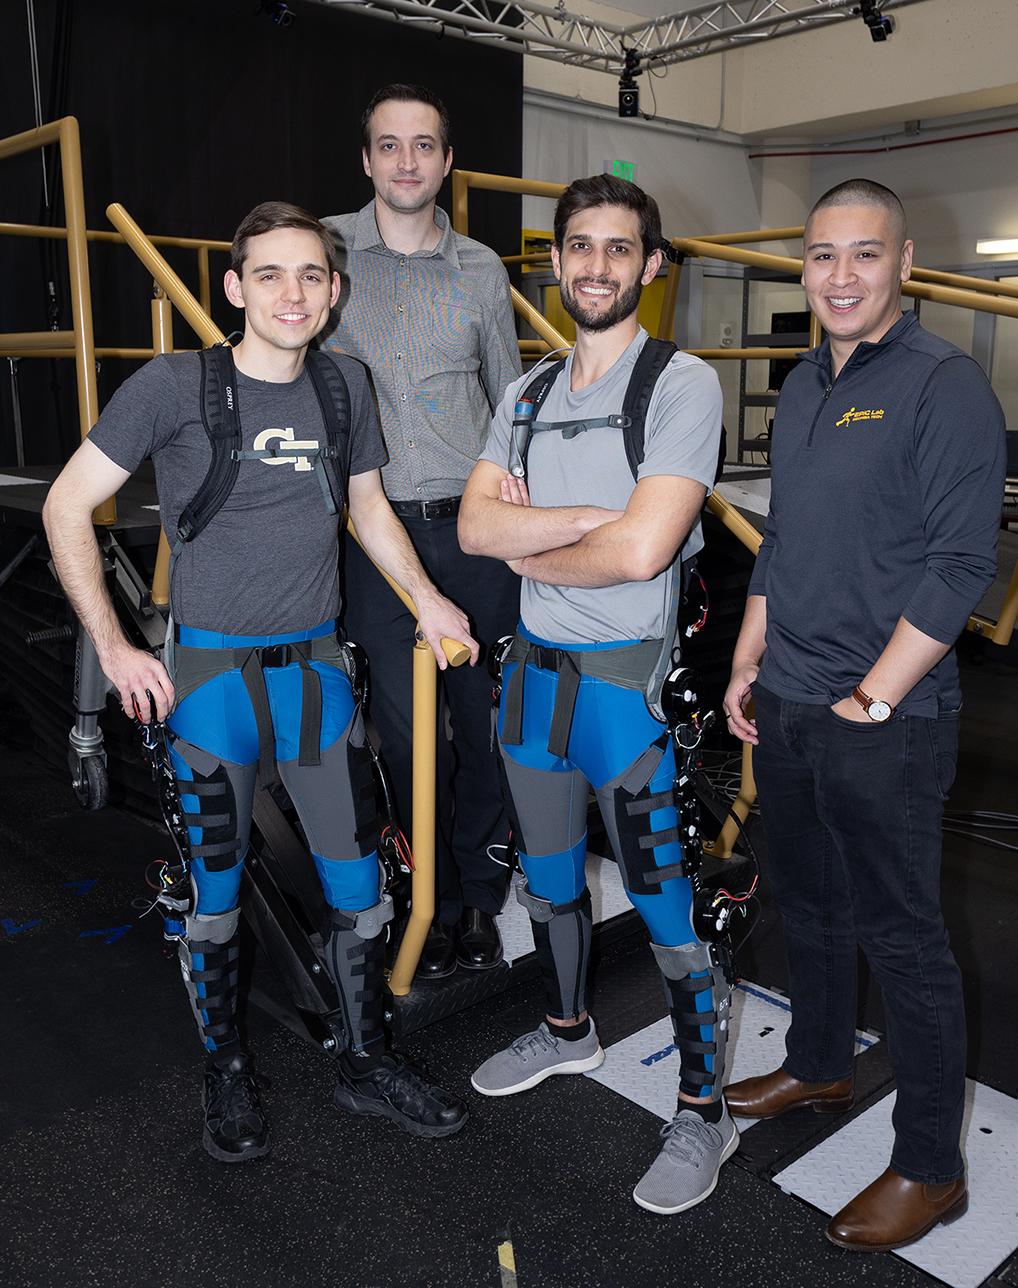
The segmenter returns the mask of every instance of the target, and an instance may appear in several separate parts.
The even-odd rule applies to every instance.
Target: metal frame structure
[[[528,0],[318,0],[332,7],[363,10],[373,15],[428,28],[520,53],[619,75],[627,67],[627,51],[634,50],[644,65],[664,66],[789,35],[799,34],[856,18],[857,0],[727,0],[699,4],[686,10],[625,25],[609,23],[569,11],[563,0],[553,7]],[[923,0],[882,0],[881,11],[887,13]]]

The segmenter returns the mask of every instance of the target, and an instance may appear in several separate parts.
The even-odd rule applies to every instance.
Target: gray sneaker
[[[518,1038],[510,1046],[491,1057],[478,1068],[471,1080],[474,1089],[484,1095],[495,1096],[510,1095],[533,1087],[552,1075],[582,1073],[600,1067],[605,1058],[592,1021],[590,1032],[585,1038],[575,1042],[560,1041],[546,1023],[542,1022],[537,1029]]]
[[[693,1110],[681,1110],[660,1132],[665,1143],[659,1155],[633,1191],[634,1201],[646,1210],[661,1214],[676,1214],[694,1206],[708,1197],[716,1187],[720,1166],[738,1149],[739,1133],[726,1108],[719,1124],[709,1124]]]

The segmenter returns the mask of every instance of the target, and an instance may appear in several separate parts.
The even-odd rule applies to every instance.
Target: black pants
[[[508,832],[492,729],[492,682],[485,663],[486,650],[494,640],[515,630],[519,613],[519,579],[503,562],[463,553],[458,543],[456,517],[441,520],[401,519],[422,562],[438,589],[467,613],[482,652],[477,665],[446,669],[439,692],[449,706],[453,742],[446,739],[440,711],[437,764],[436,919],[449,925],[457,920],[464,905],[496,915],[505,900],[507,871],[492,860],[487,851],[491,844],[505,845]],[[380,734],[382,755],[390,775],[403,828],[410,837],[412,786],[412,653],[416,623],[355,542],[346,541],[345,626],[348,637],[365,647],[370,663],[369,716]]]
[[[955,1179],[964,1169],[959,1147],[964,1097],[966,1036],[961,977],[949,945],[940,907],[941,807],[955,774],[958,730],[957,712],[934,719],[897,715],[885,724],[855,723],[835,715],[827,706],[784,701],[758,684],[753,687],[760,741],[753,756],[768,849],[768,870],[784,922],[793,1009],[784,1071],[803,1082],[828,1082],[843,1078],[851,1072],[856,1014],[857,946],[861,946],[885,999],[889,1047],[897,1084],[891,1168],[907,1179],[934,1185]]]

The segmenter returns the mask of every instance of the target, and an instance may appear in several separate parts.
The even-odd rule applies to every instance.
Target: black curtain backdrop
[[[518,176],[522,165],[522,61],[517,55],[309,0],[289,0],[295,21],[288,28],[275,25],[253,0],[176,0],[164,3],[129,0],[35,0],[43,120],[74,114],[81,126],[87,226],[109,229],[104,207],[119,200],[147,232],[228,240],[244,214],[262,199],[290,200],[322,216],[359,208],[372,194],[360,160],[359,114],[377,87],[397,80],[426,84],[443,98],[452,116],[455,166]],[[71,327],[64,244],[0,237],[0,332],[45,329],[54,313],[61,328]],[[93,243],[90,253],[96,344],[142,346],[150,344],[150,281],[128,248]],[[63,461],[78,441],[71,361],[22,360],[19,371],[28,465]],[[0,162],[0,221],[64,224],[56,149],[47,149],[51,210],[44,206],[40,153]],[[35,126],[25,8],[9,4],[0,25],[4,38],[4,72],[0,82],[0,138]],[[471,197],[471,234],[504,254],[519,251],[520,199],[481,192]],[[15,461],[9,374],[5,360],[0,369],[0,468]],[[213,313],[224,331],[235,330],[240,315],[223,300],[220,284],[227,258],[212,255]],[[102,403],[138,364],[106,359],[98,384]],[[166,256],[188,284],[198,291],[195,255],[171,250]],[[179,348],[198,345],[177,314],[174,339]],[[56,309],[47,302],[49,281],[56,284]],[[448,183],[439,202],[449,209]]]

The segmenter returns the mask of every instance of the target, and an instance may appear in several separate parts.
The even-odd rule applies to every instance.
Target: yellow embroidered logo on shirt
[[[885,413],[884,409],[876,409],[858,410],[853,406],[844,413],[840,419],[835,422],[835,427],[844,427],[856,422],[863,421],[879,420],[883,418]]]

